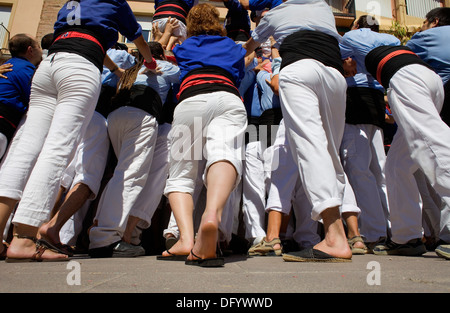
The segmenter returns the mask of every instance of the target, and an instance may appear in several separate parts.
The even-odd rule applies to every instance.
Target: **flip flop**
[[[283,260],[290,262],[329,262],[333,263],[342,262],[352,262],[351,258],[341,258],[330,255],[317,249],[310,248],[299,251],[296,251],[285,254],[283,254]]]
[[[21,236],[17,236],[15,237],[29,239],[35,242],[36,244],[36,249],[34,254],[33,254],[31,258],[16,258],[6,257],[5,262],[10,263],[14,263],[33,262],[57,262],[66,261],[70,260],[67,258],[44,259],[42,256],[46,250],[50,249],[40,244],[37,239],[33,237]]]
[[[61,254],[65,254],[71,257],[73,256],[73,252],[69,251],[72,249],[67,245],[63,245],[62,243],[58,243],[54,244],[44,239],[37,239],[37,243],[43,246],[56,252]]]
[[[172,253],[168,250],[165,251],[170,255],[168,256],[158,255],[157,258],[157,260],[170,261],[186,261],[187,257],[187,255],[177,255]]]
[[[191,265],[203,267],[220,267],[224,266],[224,259],[223,257],[209,258],[203,259],[193,253],[191,249],[191,254],[197,259],[193,260],[186,260],[185,264],[187,265]]]

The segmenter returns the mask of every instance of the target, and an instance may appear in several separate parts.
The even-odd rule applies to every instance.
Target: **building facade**
[[[340,33],[347,31],[354,19],[363,14],[375,15],[380,22],[380,28],[385,31],[389,30],[393,21],[406,26],[412,31],[421,25],[426,13],[433,8],[441,6],[450,7],[450,0],[324,0],[330,5],[336,18],[336,23]],[[58,11],[67,0],[0,0],[0,43],[3,53],[7,53],[7,41],[9,37],[19,33],[27,33],[34,36],[39,40],[46,34],[53,31],[53,25]],[[132,0],[128,2],[144,31],[144,36],[150,39],[152,17],[154,13],[154,0]],[[218,7],[222,18],[226,15],[227,11],[221,2],[210,2]]]

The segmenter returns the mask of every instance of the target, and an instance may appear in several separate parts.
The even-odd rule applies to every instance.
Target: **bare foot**
[[[35,256],[38,251],[36,244],[33,240],[26,238],[20,238],[14,237],[7,251],[7,258],[14,260],[31,259]],[[40,255],[39,260],[45,261],[46,260],[59,260],[63,261],[68,259],[68,256],[64,254],[60,254],[47,249],[44,251],[41,250],[42,254]]]
[[[352,259],[352,253],[350,248],[348,242],[340,215],[339,211],[339,207],[333,207],[323,211],[321,214],[325,230],[325,238],[315,246],[314,245],[314,249],[319,250],[328,254],[335,257],[339,258]]]
[[[170,253],[166,252],[168,251],[163,251],[162,256],[181,255],[189,255],[190,252],[193,246],[194,245],[193,240],[184,240],[181,238],[169,249]]]
[[[342,240],[339,238],[328,238],[326,237],[325,239],[314,246],[314,249],[319,250],[333,256],[338,258],[342,258],[351,259],[352,257],[352,253],[350,248],[349,247],[347,240]]]
[[[203,217],[202,220],[194,247],[192,250],[197,257],[196,257],[191,254],[188,256],[188,260],[193,260],[198,259],[197,256],[203,259],[210,258],[216,258],[216,252],[218,236],[218,219],[214,216],[210,217]]]
[[[57,230],[48,222],[49,223],[45,223],[39,228],[38,235],[38,239],[44,239],[48,241],[53,244],[57,244],[60,243],[59,230]]]

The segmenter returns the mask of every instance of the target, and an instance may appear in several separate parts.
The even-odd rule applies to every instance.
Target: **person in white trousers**
[[[67,166],[77,147],[77,141],[84,132],[93,114],[100,90],[103,62],[111,66],[110,60],[105,57],[105,51],[115,44],[119,32],[135,43],[148,61],[148,66],[154,69],[156,65],[142,35],[142,30],[126,1],[122,0],[107,3],[97,0],[69,1],[60,9],[55,26],[55,39],[49,50],[49,55],[40,65],[33,79],[29,109],[11,146],[10,152],[3,162],[0,172],[0,208],[1,220],[9,216],[16,204],[20,201],[13,220],[14,226],[14,237],[7,252],[7,262],[22,261],[67,260],[67,255],[56,253],[47,249],[36,240],[38,228],[47,220],[55,202],[59,187],[62,173]]]
[[[160,43],[153,42],[149,44],[162,74],[158,75],[143,72],[142,61],[125,72],[142,71],[130,77],[131,93],[121,97],[124,87],[126,76],[119,81],[119,92],[113,100],[118,107],[108,115],[108,132],[111,143],[118,160],[112,176],[101,196],[95,218],[94,226],[90,230],[89,254],[93,257],[131,257],[145,254],[145,249],[135,243],[141,242],[136,234],[137,228],[144,229],[149,227],[154,213],[161,199],[167,175],[168,155],[168,145],[167,134],[171,127],[160,118],[162,111],[158,111],[157,106],[165,103],[169,91],[173,83],[179,83],[179,68],[171,63],[165,60],[164,52]]]
[[[364,58],[353,55],[353,50],[360,45],[364,45],[365,41],[369,41],[372,34],[379,33],[379,23],[373,16],[362,15],[353,25],[350,31],[343,35],[343,42],[340,44],[342,59],[351,58],[357,63],[357,74],[346,78],[348,86],[347,93],[346,123],[340,151],[344,169],[355,193],[358,204],[362,211],[359,220],[360,230],[362,236],[354,240],[365,241],[367,246],[372,249],[381,242],[387,239],[389,230],[389,216],[385,175],[384,171],[386,159],[386,155],[384,147],[384,137],[382,129],[385,123],[385,111],[384,88],[370,74],[361,72],[361,68],[364,68]],[[384,40],[384,44],[400,44],[399,40],[390,36],[379,35],[377,40]]]
[[[340,214],[339,208],[342,204],[345,184],[345,176],[339,156],[339,149],[344,128],[346,82],[338,44],[341,38],[336,29],[334,16],[329,6],[324,1],[312,0],[291,0],[284,3],[270,10],[264,17],[254,31],[251,38],[244,46],[249,54],[270,36],[274,37],[282,59],[282,64],[279,79],[281,105],[289,142],[292,148],[293,156],[298,165],[302,185],[312,206],[312,218],[316,220],[323,219],[326,232],[325,238],[312,248],[283,255],[284,260],[291,261],[351,262],[352,253],[348,244]]]
[[[52,218],[38,229],[39,239],[62,253],[73,254],[73,249],[76,245],[78,235],[81,233],[84,219],[92,202],[98,195],[104,173],[107,163],[110,143],[107,131],[107,121],[100,113],[94,112],[92,118],[73,158],[66,170],[65,170],[61,179],[61,196],[63,199],[62,205],[56,202]]]
[[[448,204],[448,197],[450,193],[450,171],[446,165],[450,160],[450,149],[446,143],[450,133],[450,129],[442,120],[439,114],[444,100],[444,90],[442,80],[426,63],[407,47],[401,46],[379,46],[375,36],[370,42],[365,40],[366,45],[357,49],[356,53],[365,57],[365,70],[377,79],[387,90],[388,101],[398,128],[388,153],[385,172],[390,210],[390,219],[392,236],[386,244],[375,247],[373,252],[377,254],[421,255],[427,251],[422,241],[422,215],[419,204],[420,198],[418,187],[413,175],[417,170],[421,169],[433,187],[443,198]],[[411,234],[416,234],[417,238],[410,238]],[[407,231],[397,231],[398,227]]]

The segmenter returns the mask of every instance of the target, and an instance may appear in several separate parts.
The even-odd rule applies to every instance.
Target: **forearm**
[[[153,58],[152,55],[151,51],[147,43],[143,37],[142,35],[132,42],[136,45],[136,47],[142,55],[144,58],[146,60],[150,62],[152,59]]]

